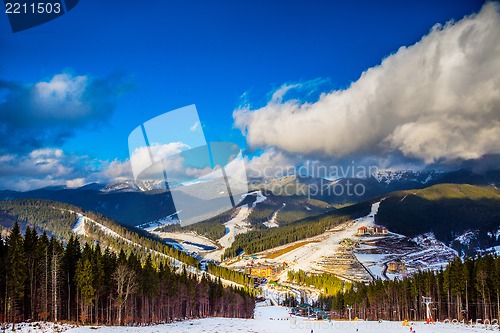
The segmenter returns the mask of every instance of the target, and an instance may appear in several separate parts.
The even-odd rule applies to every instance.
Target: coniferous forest
[[[352,306],[352,314],[362,319],[373,320],[424,320],[426,316],[426,307],[423,303],[422,296],[431,297],[433,302],[430,307],[433,318],[441,321],[445,320],[474,321],[497,323],[500,316],[500,258],[489,255],[474,259],[468,258],[463,261],[457,257],[445,268],[437,272],[431,271],[418,272],[411,277],[407,277],[400,280],[388,281],[378,280],[367,285],[358,284],[344,293],[339,293],[334,296],[321,297],[318,305],[324,308],[336,312],[337,316],[346,316],[347,305]]]
[[[220,280],[211,280],[204,276],[200,278],[190,274],[184,269],[181,273],[177,273],[164,261],[155,260],[149,255],[142,264],[136,254],[131,253],[127,256],[123,250],[118,255],[108,248],[102,249],[98,243],[92,246],[87,243],[82,246],[77,238],[71,236],[66,244],[44,233],[39,237],[35,230],[27,226],[24,238],[20,231],[19,225],[15,223],[9,235],[0,242],[0,322],[15,322],[31,320],[68,321],[84,323],[107,324],[142,324],[171,322],[177,320],[215,316],[246,318],[252,317],[255,303],[254,297],[243,289],[233,288],[224,288]]]

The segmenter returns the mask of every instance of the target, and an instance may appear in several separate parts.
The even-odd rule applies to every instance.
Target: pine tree
[[[26,262],[23,244],[23,240],[17,221],[13,227],[7,239],[7,244],[8,248],[6,264],[7,272],[7,279],[8,305],[10,315],[13,322],[13,326],[14,328],[17,318],[18,302],[24,295],[26,272],[25,268]]]
[[[37,250],[38,237],[35,228],[31,229],[28,225],[25,232],[24,245],[24,251],[26,255],[26,267],[27,279],[26,283],[25,296],[28,299],[25,303],[25,311],[29,318],[34,318],[35,314],[36,294],[37,272],[36,267],[37,263],[36,248]]]
[[[77,238],[71,235],[65,249],[64,254],[61,260],[65,278],[66,289],[67,307],[66,315],[68,320],[75,320],[77,319],[73,311],[76,307],[76,274],[77,264],[81,256],[80,244]]]
[[[78,261],[76,274],[77,278],[76,279],[81,298],[81,305],[82,307],[80,320],[85,323],[90,319],[91,309],[94,303],[95,298],[94,277],[94,273],[92,269],[92,263],[91,263],[93,252],[89,245],[86,242],[82,255],[81,259]]]
[[[54,322],[58,321],[59,308],[60,296],[60,289],[61,279],[60,275],[61,267],[61,261],[63,250],[62,246],[55,238],[51,238],[51,243],[52,253],[51,258],[51,283],[52,291],[51,289],[52,299],[52,317]]]
[[[37,284],[37,292],[39,301],[36,306],[39,319],[44,320],[48,320],[49,316],[49,292],[50,270],[50,242],[45,231],[40,237],[37,243],[36,256],[36,274],[38,279]]]

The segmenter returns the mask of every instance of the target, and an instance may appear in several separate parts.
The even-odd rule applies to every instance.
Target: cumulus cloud
[[[87,156],[80,156],[72,154],[66,154],[63,150],[55,148],[45,148],[34,150],[25,154],[10,154],[0,155],[0,189],[8,189],[22,191],[26,191],[49,186],[55,186],[80,187],[86,184],[93,183],[106,183],[125,180],[132,179],[132,172],[129,160],[122,161],[118,160],[107,161],[91,159]]]
[[[248,176],[256,178],[265,178],[282,177],[294,171],[296,165],[300,163],[301,159],[298,157],[293,157],[281,151],[271,148],[265,150],[260,154],[251,158],[246,157],[245,160]]]
[[[125,82],[124,77],[119,74],[102,79],[89,77],[85,75],[77,76],[67,73],[59,73],[48,80],[29,84],[0,80],[0,143],[0,153],[27,151],[49,146],[59,146],[78,129],[98,126],[107,121],[114,109],[114,102],[116,98],[130,87],[130,83]]]
[[[283,96],[298,86],[286,85],[279,89],[264,107],[253,110],[249,107],[241,107],[233,113],[235,127],[241,129],[251,147],[275,147],[289,153],[324,158],[342,158],[365,155],[381,157],[391,154],[400,154],[406,158],[415,159],[428,163],[450,163],[454,161],[476,159],[488,154],[500,154],[500,26],[499,5],[487,2],[479,13],[467,17],[457,22],[450,22],[443,26],[437,25],[417,43],[408,47],[401,47],[396,53],[385,58],[381,64],[364,72],[359,79],[346,89],[324,93],[315,102],[301,102],[297,100],[284,100]]]
[[[60,149],[53,149],[45,148],[32,151],[24,155],[0,155],[0,187],[4,188],[20,190],[27,190],[42,187],[60,185],[66,185],[67,181],[73,182],[77,179],[82,177],[82,172],[80,167],[81,159],[72,156],[68,156]]]
[[[155,164],[155,166],[147,172],[149,177],[156,175],[162,175],[164,169],[171,171],[172,170],[179,171],[183,169],[182,159],[178,154],[190,148],[187,144],[180,142],[172,142],[167,144],[161,144],[155,143],[150,146],[143,146],[136,148],[130,152],[132,169],[135,177],[137,178],[143,171]]]

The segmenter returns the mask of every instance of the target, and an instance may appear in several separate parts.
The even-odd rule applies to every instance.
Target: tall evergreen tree
[[[24,295],[26,274],[26,260],[23,245],[23,238],[20,232],[18,223],[16,221],[7,239],[7,244],[8,248],[6,264],[7,272],[6,281],[7,279],[7,300],[9,312],[12,313],[11,319],[14,327],[16,322],[19,309],[20,301]]]

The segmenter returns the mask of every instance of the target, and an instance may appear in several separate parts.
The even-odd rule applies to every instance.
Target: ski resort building
[[[286,263],[278,264],[256,264],[252,263],[246,265],[245,270],[245,274],[250,277],[257,278],[269,278],[277,275],[281,273],[286,267]]]
[[[378,226],[363,226],[359,228],[358,227],[357,234],[358,236],[365,235],[387,235],[388,233],[388,229],[384,227]]]
[[[271,276],[272,272],[272,270],[271,266],[263,265],[254,266],[250,265],[252,266],[248,266],[245,268],[245,272],[248,276],[255,277],[262,277],[266,278]]]
[[[387,272],[390,273],[405,273],[406,269],[404,262],[401,260],[394,260],[396,261],[389,262],[388,265]]]

